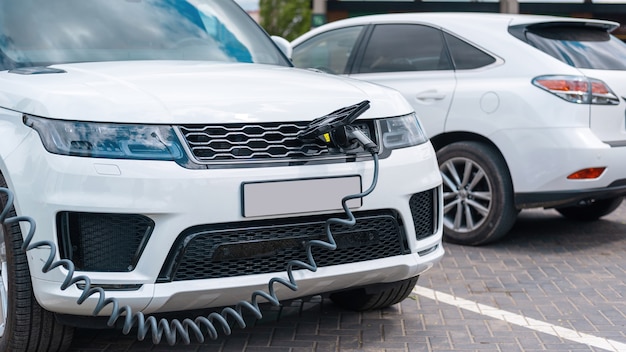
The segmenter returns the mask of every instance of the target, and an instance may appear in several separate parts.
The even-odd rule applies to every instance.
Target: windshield
[[[617,38],[609,34],[606,30],[601,28],[566,25],[556,25],[554,26],[540,26],[528,28],[526,35],[527,42],[546,53],[572,66],[579,68],[609,70],[626,70],[626,44]]]
[[[18,0],[0,0],[0,70],[31,66],[42,66],[61,63],[136,60],[204,60],[289,65],[288,60],[283,56],[263,30],[232,0]]]

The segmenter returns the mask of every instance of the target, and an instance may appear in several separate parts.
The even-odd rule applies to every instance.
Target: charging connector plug
[[[341,149],[344,153],[356,153],[360,150],[359,146],[371,153],[378,153],[379,149],[378,145],[369,138],[357,127],[351,125],[347,125],[334,129],[331,133],[332,137],[331,138],[335,145]]]
[[[359,128],[352,126],[346,126],[346,129],[349,130],[349,136],[358,141],[362,146],[365,150],[371,153],[378,153],[379,149],[378,145],[365,135]]]

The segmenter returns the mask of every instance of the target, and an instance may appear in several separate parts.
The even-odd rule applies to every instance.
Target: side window
[[[447,33],[444,33],[455,67],[458,70],[479,68],[493,63],[497,60],[486,53],[464,41]]]
[[[364,53],[362,61],[357,71],[361,73],[388,72],[415,71],[440,70],[451,70],[452,66],[448,56],[441,31],[431,27],[421,25],[405,24],[385,24],[375,26]]]
[[[356,26],[331,31],[321,34],[295,47],[292,54],[292,59],[295,66],[302,68],[316,68],[331,73],[340,74],[345,73],[346,65],[358,38],[364,26]]]

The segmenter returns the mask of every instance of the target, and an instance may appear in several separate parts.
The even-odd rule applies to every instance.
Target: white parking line
[[[567,340],[610,351],[618,352],[622,352],[626,351],[626,344],[616,341],[598,337],[562,327],[502,310],[489,306],[474,302],[420,286],[416,286],[412,291],[421,296],[479,314],[505,321],[509,323],[558,337]]]

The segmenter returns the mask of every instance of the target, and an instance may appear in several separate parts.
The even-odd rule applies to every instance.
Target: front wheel
[[[447,241],[465,245],[480,245],[495,241],[504,236],[512,228],[518,213],[514,205],[512,182],[505,162],[501,156],[494,148],[482,143],[469,141],[453,143],[442,148],[437,152],[437,156],[443,181],[443,213],[444,237]]]
[[[374,310],[384,308],[400,302],[407,298],[412,291],[416,284],[419,276],[384,285],[383,287],[373,288],[361,288],[333,293],[329,297],[334,303],[343,308],[358,311]]]
[[[0,224],[0,351],[23,352],[62,352],[69,348],[73,335],[73,328],[65,326],[57,322],[53,313],[47,311],[38,304],[34,296],[26,254],[21,248],[22,244],[22,237],[19,224]],[[0,213],[7,205],[7,200],[4,193],[0,193]],[[6,188],[6,182],[0,173],[0,188]],[[11,208],[7,217],[15,217],[15,211]]]
[[[604,216],[609,214],[618,208],[621,204],[623,200],[623,197],[615,197],[606,199],[594,200],[581,205],[557,208],[556,209],[560,214],[569,219],[581,221],[594,221]]]

